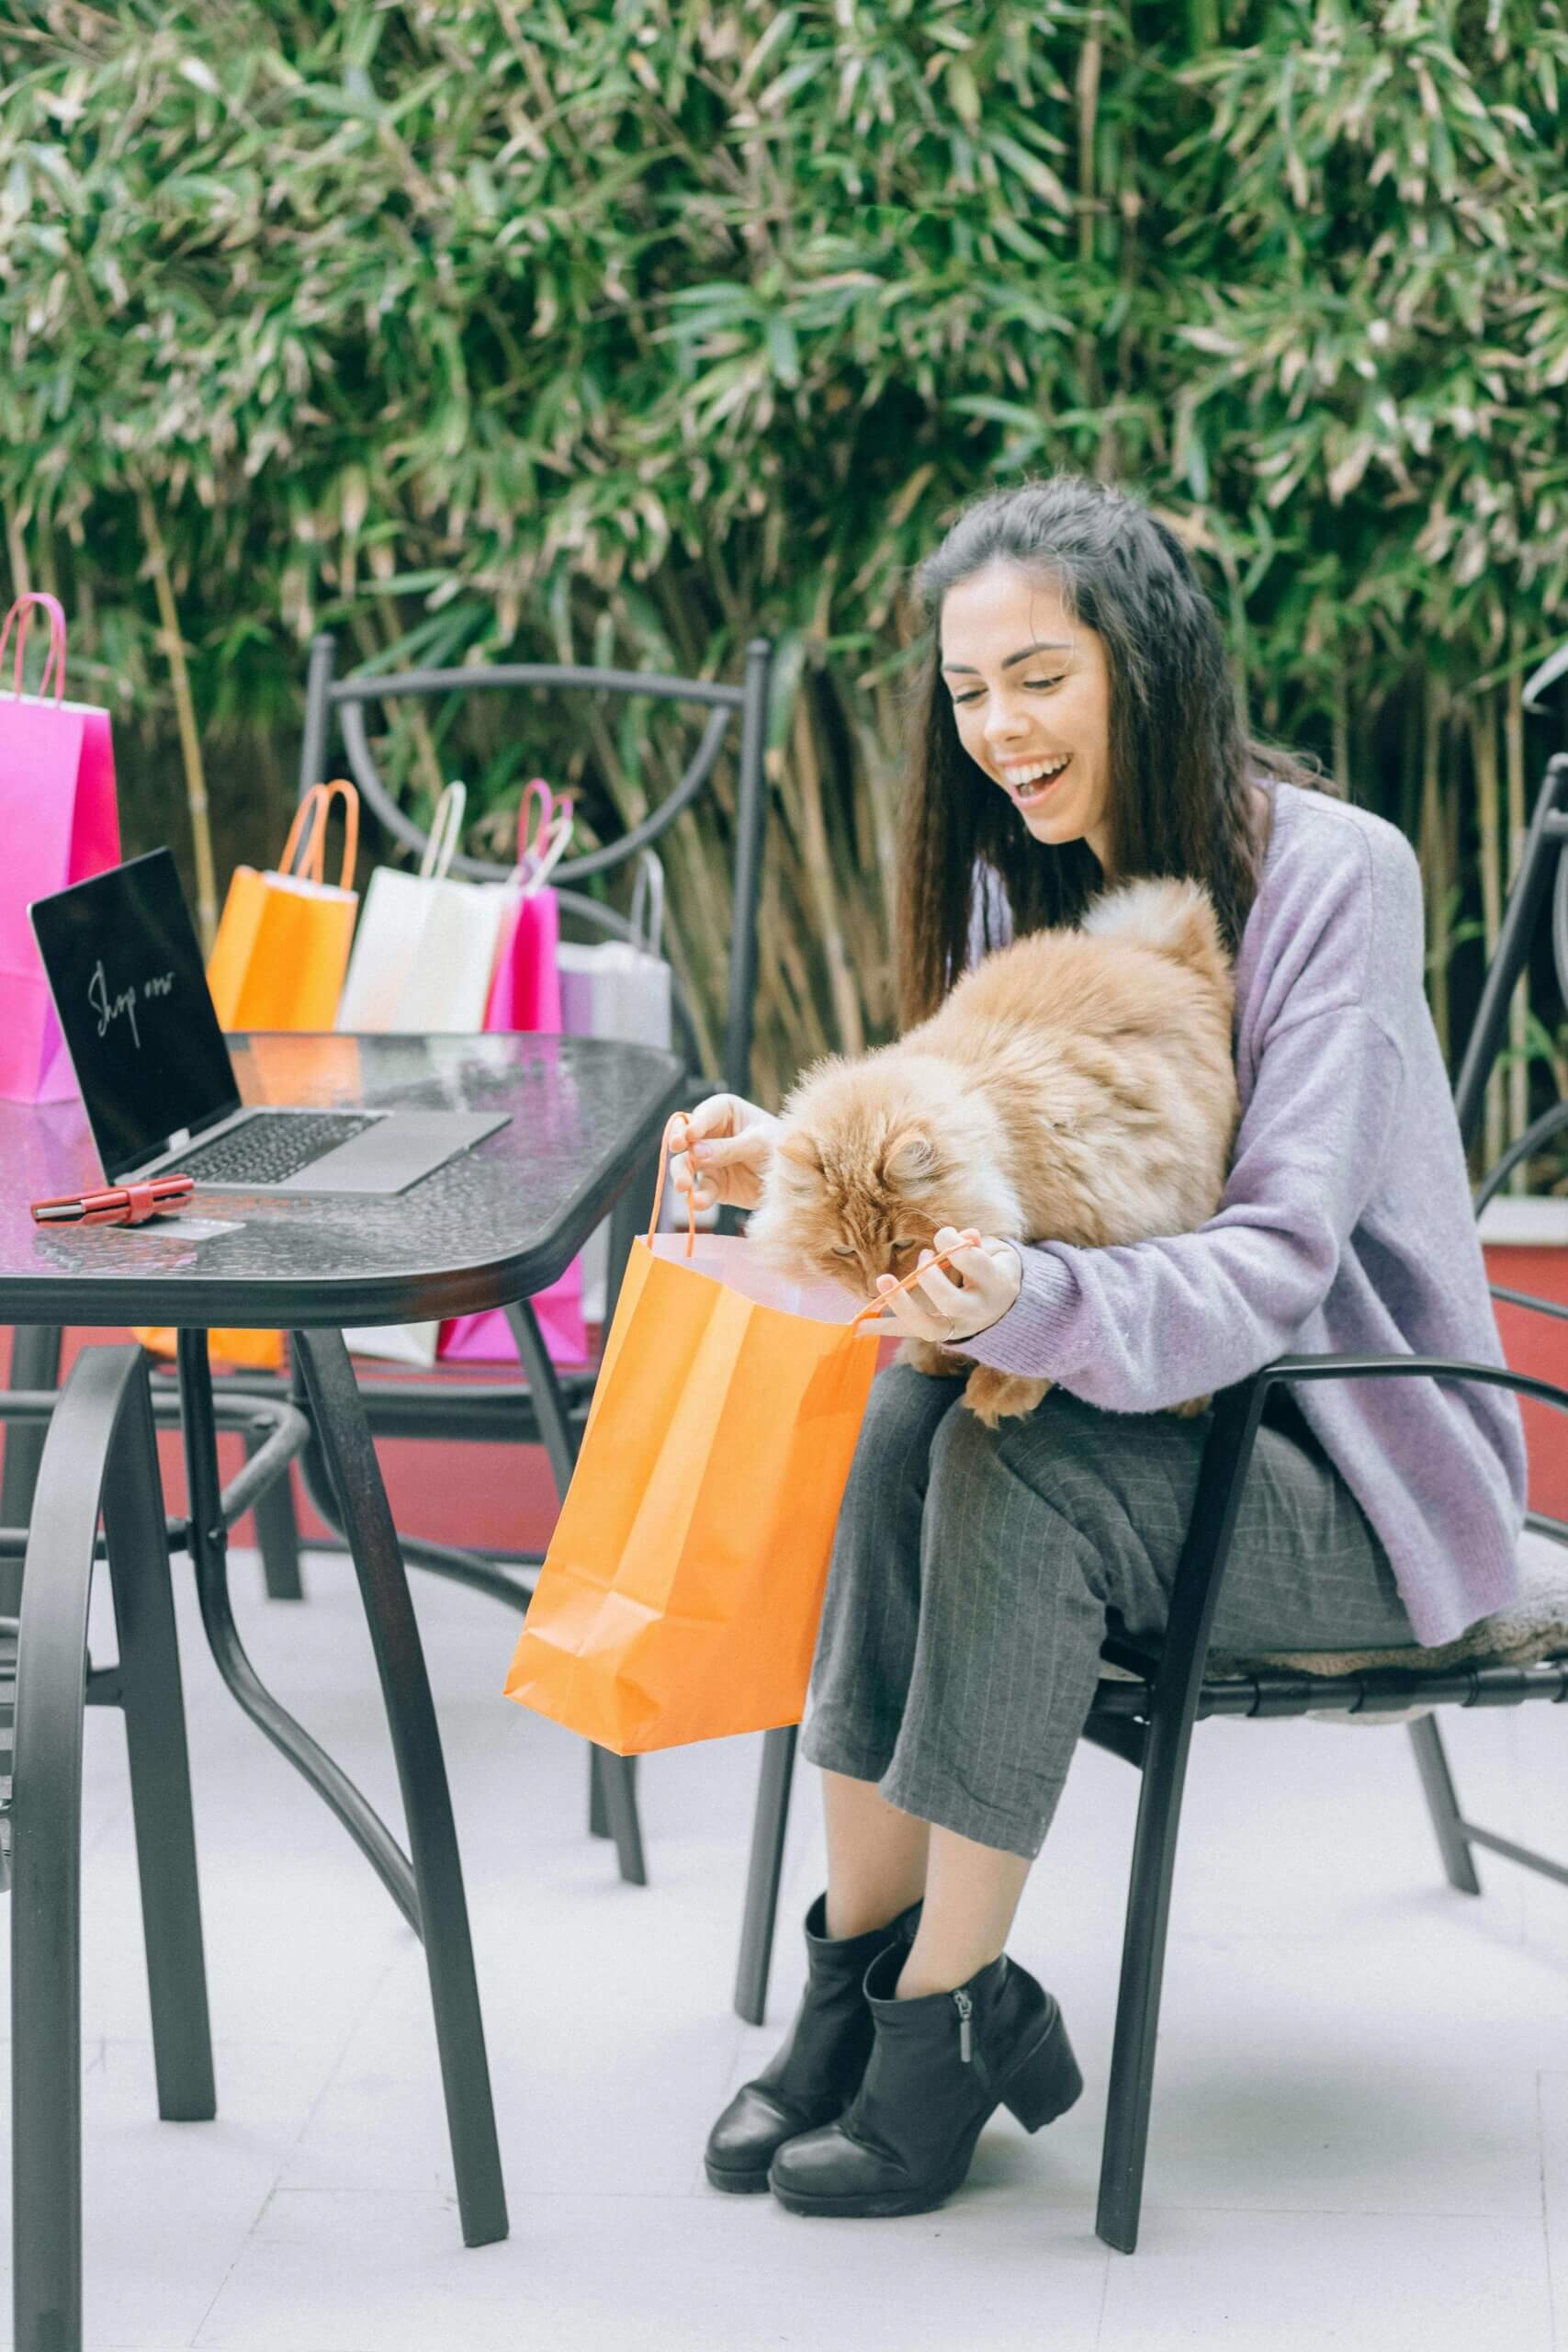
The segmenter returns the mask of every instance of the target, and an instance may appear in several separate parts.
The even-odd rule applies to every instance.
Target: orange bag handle
[[[933,1267],[945,1264],[959,1249],[978,1245],[980,1235],[971,1227],[960,1235],[957,1241],[897,1283],[893,1293],[880,1294],[862,1306],[846,1329],[854,1332],[867,1317],[879,1316],[890,1296],[910,1289]],[[668,1121],[661,1147],[647,1242],[651,1249],[659,1219],[668,1157],[671,1148],[674,1130],[679,1125],[687,1130],[682,1149],[691,1148],[690,1114],[679,1111]],[[693,1255],[695,1236],[694,1202],[691,1189],[687,1193],[688,1218],[685,1256]]]
[[[893,1292],[879,1295],[861,1308],[847,1328],[853,1332],[867,1317],[877,1316],[891,1296],[912,1288],[926,1272],[947,1262],[958,1250],[977,1245],[981,1237],[976,1230],[969,1228],[961,1233],[956,1242],[933,1256],[928,1263],[918,1267],[896,1284]]]
[[[651,1249],[660,1215],[668,1158],[672,1147],[673,1133],[677,1125],[684,1126],[686,1133],[682,1149],[691,1148],[690,1114],[678,1111],[669,1118],[661,1143],[649,1230],[646,1238],[648,1245]],[[695,1212],[693,1193],[687,1190],[688,1218],[685,1256],[693,1255],[695,1235]]]
[[[276,871],[319,883],[323,881],[326,823],[333,798],[342,796],[344,805],[344,854],[338,888],[351,888],[357,847],[360,799],[355,785],[342,778],[311,786],[299,803]]]
[[[308,819],[314,820],[323,787],[316,785],[310,787],[299,803],[276,871],[286,874],[294,872],[294,861],[301,831]]]

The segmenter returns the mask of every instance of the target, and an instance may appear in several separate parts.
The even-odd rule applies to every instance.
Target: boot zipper
[[[960,1988],[953,1993],[953,1997],[959,2011],[960,2024],[960,2055],[962,2063],[970,2064],[972,2055],[971,2030],[972,1997]]]

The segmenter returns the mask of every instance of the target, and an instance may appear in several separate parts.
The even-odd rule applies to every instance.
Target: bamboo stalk
[[[871,728],[862,729],[863,767],[872,805],[884,922],[890,942],[897,901],[898,840],[898,826],[888,744],[899,744],[898,769],[907,771],[908,758],[902,748],[903,728],[890,690],[883,684],[874,690]]]
[[[1099,203],[1096,146],[1103,43],[1104,9],[1097,5],[1089,11],[1077,62],[1077,85],[1078,188],[1077,208],[1079,265],[1086,280],[1095,263]],[[1077,338],[1081,398],[1086,408],[1101,406],[1102,384],[1094,335],[1086,328]],[[1109,424],[1103,422],[1094,467],[1100,480],[1112,479],[1116,464],[1114,440]]]
[[[445,777],[427,715],[419,702],[409,702],[398,710],[409,729],[414,749],[415,766],[423,785],[434,802],[438,802],[445,786]],[[395,604],[389,595],[378,595],[376,600],[389,647],[398,642],[403,633]]]
[[[390,745],[381,769],[395,797],[402,789],[403,767],[402,746],[405,741],[412,744],[413,771],[434,801],[438,801],[443,786],[439,762],[426,716],[419,704],[394,699],[383,706]],[[363,662],[372,662],[399,636],[395,610],[385,596],[376,599],[385,632],[379,639],[366,608],[355,606],[348,617]]]
[[[1428,671],[1426,683],[1420,854],[1427,887],[1427,989],[1445,1065],[1451,1067],[1449,986],[1450,931],[1447,862],[1440,786],[1442,690],[1437,678]]]
[[[1402,711],[1406,722],[1400,727],[1400,790],[1398,823],[1406,839],[1414,842],[1418,839],[1422,768],[1422,729],[1410,720],[1409,711]],[[1404,703],[1411,690],[1407,680],[1400,700]]]
[[[1341,788],[1349,797],[1351,793],[1348,709],[1343,666],[1337,662],[1332,677],[1332,759],[1334,775]]]
[[[197,886],[197,920],[204,953],[211,952],[218,919],[215,870],[205,774],[186,657],[166,551],[154,504],[143,481],[138,479],[136,492],[142,538],[147,550],[160,616],[162,646],[168,662],[176,713],[191,825]]]
[[[797,695],[792,729],[803,823],[801,843],[813,899],[818,942],[825,958],[841,1050],[852,1056],[864,1052],[864,1033],[860,1004],[847,955],[832,869],[823,805],[821,773],[807,694]]]
[[[812,968],[807,960],[806,946],[816,944],[810,903],[813,893],[803,851],[804,825],[785,826],[769,864],[778,871],[780,886],[777,902],[779,920],[774,944],[778,971],[794,984],[795,999],[784,1041],[785,1068],[791,1074],[807,1061],[830,1051],[830,1041],[818,1004]],[[780,750],[766,753],[766,769],[781,797],[786,799],[789,772]],[[787,902],[784,885],[790,886]]]
[[[1495,954],[1501,922],[1503,849],[1501,836],[1497,748],[1494,697],[1489,692],[1475,698],[1470,714],[1478,832],[1484,956],[1489,966]],[[1504,1073],[1495,1067],[1487,1081],[1483,1116],[1484,1164],[1489,1170],[1504,1152]]]
[[[25,540],[19,518],[8,501],[5,508],[6,537],[12,581],[12,599],[18,598],[32,592]]]
[[[1510,890],[1517,876],[1528,825],[1526,803],[1522,671],[1516,660],[1507,682],[1504,720],[1504,735],[1508,853],[1508,882]],[[1527,960],[1509,1006],[1509,1041],[1513,1055],[1507,1073],[1508,1104],[1507,1138],[1511,1144],[1529,1126],[1530,1074],[1527,1053],[1529,1015],[1529,973]],[[1509,1178],[1509,1190],[1520,1193],[1527,1190],[1530,1172],[1521,1164]],[[1516,619],[1511,632],[1516,656],[1519,649],[1520,629]]]

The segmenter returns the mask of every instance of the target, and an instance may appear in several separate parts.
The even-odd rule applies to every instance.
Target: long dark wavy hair
[[[916,575],[931,637],[901,857],[899,990],[906,1023],[931,1013],[968,963],[976,865],[992,868],[1009,905],[1013,936],[1076,922],[1107,879],[1084,841],[1052,846],[1032,839],[1000,791],[962,748],[951,699],[940,673],[942,606],[950,589],[998,560],[1056,582],[1067,613],[1102,639],[1109,671],[1109,842],[1114,880],[1183,876],[1206,884],[1233,954],[1255,899],[1264,844],[1249,779],[1262,774],[1324,789],[1327,781],[1294,758],[1243,732],[1217,616],[1176,536],[1136,499],[1085,478],[1062,475],[988,495],[968,507]]]

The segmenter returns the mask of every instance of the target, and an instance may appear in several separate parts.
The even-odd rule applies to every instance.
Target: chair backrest
[[[1480,1125],[1487,1080],[1503,1042],[1513,989],[1530,953],[1549,889],[1551,893],[1551,934],[1559,989],[1568,1002],[1568,752],[1555,755],[1549,763],[1511,890],[1455,1089],[1455,1106],[1463,1143],[1469,1148]],[[1517,1166],[1542,1149],[1553,1136],[1568,1129],[1568,1098],[1562,1099],[1535,1118],[1485,1173],[1472,1195],[1477,1218],[1499,1193]],[[1563,1304],[1494,1282],[1488,1284],[1495,1300],[1561,1321],[1568,1318]],[[1568,1544],[1568,1522],[1532,1509],[1526,1522],[1537,1532]]]
[[[1552,891],[1552,935],[1559,988],[1568,1002],[1568,752],[1555,754],[1548,764],[1454,1090],[1455,1107],[1461,1137],[1468,1150],[1481,1122],[1487,1079],[1504,1041],[1511,997],[1529,956],[1549,888]],[[1486,1175],[1475,1204],[1478,1215],[1520,1161],[1540,1151],[1551,1136],[1568,1126],[1568,1100],[1543,1112]]]
[[[299,779],[300,794],[325,775],[333,720],[341,729],[348,767],[367,806],[389,835],[422,855],[429,838],[400,806],[377,768],[367,729],[366,705],[402,698],[522,690],[588,691],[696,707],[708,712],[694,751],[674,788],[643,820],[615,841],[559,865],[553,878],[562,910],[607,937],[633,940],[630,924],[614,910],[570,886],[626,862],[657,841],[709,783],[731,727],[739,721],[738,780],[733,830],[732,908],[722,1070],[726,1089],[749,1092],[757,967],[757,928],[766,796],[763,766],[771,644],[759,638],[748,645],[739,685],[614,669],[533,663],[335,676],[336,639],[324,632],[311,641]],[[673,991],[676,1023],[689,1067],[695,1067],[694,1024],[677,974]],[[504,879],[510,867],[460,854],[452,861],[452,873],[471,879]]]

